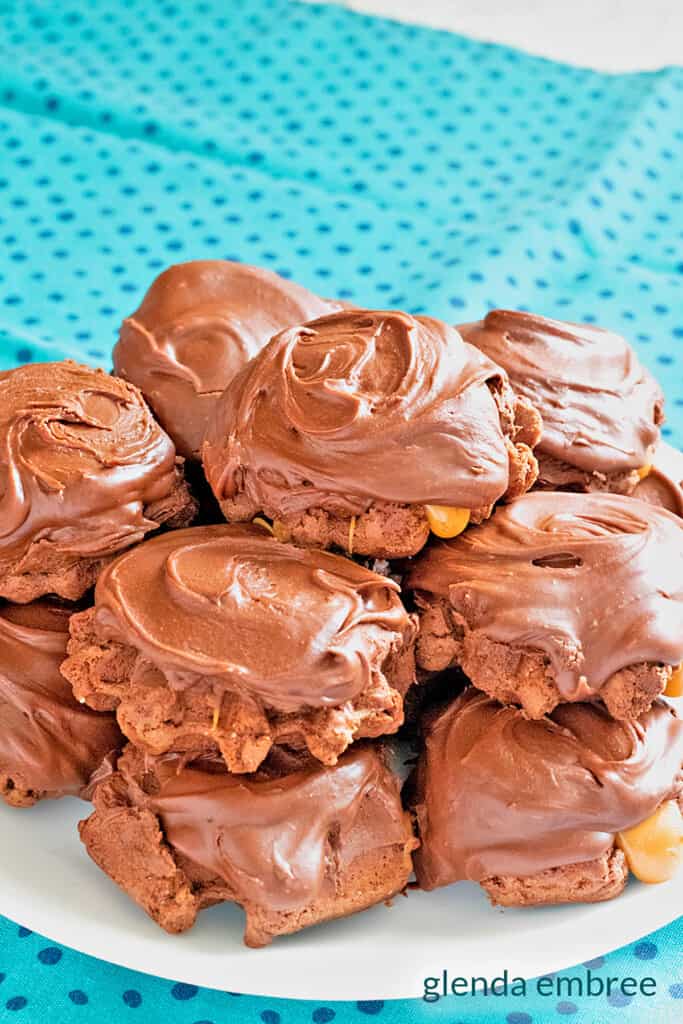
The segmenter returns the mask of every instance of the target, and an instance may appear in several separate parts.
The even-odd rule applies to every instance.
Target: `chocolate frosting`
[[[472,634],[518,648],[544,651],[554,669],[557,685],[565,701],[590,699],[613,673],[628,666],[648,662],[676,665],[683,661],[683,524],[675,515],[629,497],[609,494],[535,492],[500,508],[491,520],[451,541],[436,543],[423,553],[408,572],[405,586],[448,601],[456,616]]]
[[[398,584],[343,557],[282,544],[260,527],[224,524],[176,531],[155,538],[116,559],[99,577],[96,589],[96,622],[99,635],[133,645],[162,670],[172,687],[185,688],[200,680],[211,683],[217,694],[229,691],[250,694],[274,709],[286,712],[339,705],[359,695],[374,680],[382,650],[387,654],[413,635],[413,622],[401,603]]]
[[[70,609],[57,602],[46,599],[27,605],[0,604],[0,774],[14,775],[37,796],[78,795],[105,755],[120,745],[121,736],[112,715],[97,713],[77,703],[67,682],[60,674],[59,667],[66,655]]]
[[[637,486],[633,493],[634,497],[673,512],[683,518],[683,452],[661,441],[655,451],[650,472]]]
[[[324,315],[339,306],[272,272],[222,259],[182,263],[168,268],[153,282],[137,311],[123,321],[113,356],[115,372],[138,386],[183,456],[198,459],[208,416],[221,392],[249,359],[279,330]]]
[[[157,425],[137,389],[101,371],[66,361],[57,363],[31,364],[0,373],[0,567],[23,557],[33,542],[42,541],[71,556],[96,558],[107,555],[141,539],[147,531],[158,526],[144,516],[144,505],[168,496],[176,484],[176,457],[173,443]]]
[[[536,451],[591,473],[613,474],[640,468],[651,461],[652,449],[659,437],[658,425],[662,419],[663,396],[658,384],[639,362],[633,350],[621,336],[598,327],[561,322],[522,312],[494,310],[483,321],[459,326],[462,336],[506,369],[515,392],[531,400],[542,416],[544,432]]]
[[[403,312],[345,311],[280,333],[238,376],[220,399],[208,426],[203,455],[206,474],[219,502],[244,492],[255,506],[274,516],[318,508],[348,516],[364,511],[373,502],[413,504],[432,503],[475,509],[492,504],[504,494],[508,483],[508,455],[496,403],[487,385],[505,378],[500,369],[474,348],[464,344],[455,329],[432,318],[415,318]]]
[[[497,875],[528,876],[545,869],[593,860],[613,848],[615,834],[648,818],[662,802],[680,793],[683,758],[683,724],[665,702],[659,700],[636,722],[615,722],[600,704],[560,705],[549,718],[529,721],[520,709],[502,705],[471,688],[426,724],[425,745],[415,776],[416,813],[422,845],[415,854],[416,875],[422,888],[431,889],[462,879],[478,880]]]
[[[159,816],[166,842],[179,853],[229,885],[239,902],[250,901],[273,910],[297,910],[325,893],[334,894],[332,864],[396,843],[405,844],[410,834],[400,803],[397,781],[375,748],[359,745],[342,756],[336,766],[301,770],[283,777],[239,776],[203,769],[201,764],[183,767],[182,760],[172,756],[154,760],[154,770],[158,784],[151,795],[138,791],[138,800]],[[372,798],[372,815],[363,814],[363,801]]]

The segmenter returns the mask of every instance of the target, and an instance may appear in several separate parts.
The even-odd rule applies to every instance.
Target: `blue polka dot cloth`
[[[58,5],[27,1],[0,4],[0,367],[67,356],[107,367],[118,324],[138,303],[151,279],[167,264],[190,258],[228,258],[264,265],[317,291],[370,306],[425,312],[456,322],[477,318],[490,308],[504,306],[608,326],[626,335],[667,389],[667,439],[683,446],[683,69],[612,76],[569,67],[457,36],[360,15],[334,6],[302,5],[290,0],[158,0],[63,0]],[[528,1024],[565,1020],[583,1024],[683,1020],[683,921],[590,964],[591,971],[657,979],[657,999],[613,993],[609,998],[470,998],[322,1004],[219,993],[148,977],[77,954],[0,917],[0,1020],[83,1022],[143,1020],[148,1024],[218,1024],[227,1020],[270,1024],[423,1020]]]
[[[451,996],[429,1004],[420,999],[358,1001],[354,1002],[287,1000],[211,990],[184,983],[175,983],[121,968],[65,948],[0,917],[0,1021],[66,1024],[99,1024],[103,1022],[159,1024],[313,1024],[401,1024],[563,1024],[644,1024],[679,1024],[683,1018],[682,930],[671,925],[625,948],[539,980],[544,995],[536,994],[536,982],[528,982],[529,996]],[[577,979],[585,982],[590,973],[596,994],[601,980],[604,993],[606,978],[653,979],[656,984],[642,987],[654,995],[595,994],[581,998],[575,995]]]

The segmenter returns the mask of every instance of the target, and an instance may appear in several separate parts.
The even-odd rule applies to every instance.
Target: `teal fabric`
[[[0,1020],[21,1024],[48,1021],[52,1024],[137,1024],[228,1024],[373,1024],[561,1024],[679,1024],[683,1018],[683,928],[680,923],[661,930],[629,946],[555,975],[553,989],[560,997],[538,996],[530,982],[528,996],[449,997],[430,1004],[418,999],[352,1002],[286,1000],[214,991],[167,981],[124,969],[74,952],[0,918]],[[585,980],[588,970],[594,978],[655,978],[655,995],[630,998],[616,994],[580,998],[559,981],[560,977]]]
[[[268,266],[323,293],[374,306],[398,306],[464,322],[495,306],[526,308],[567,319],[597,322],[625,333],[667,388],[668,440],[683,443],[683,69],[611,76],[575,69],[456,36],[362,16],[333,6],[305,6],[285,0],[206,0],[34,3],[0,2],[0,366],[67,355],[105,366],[119,321],[134,308],[153,276],[168,263],[198,257],[229,257]],[[657,977],[657,1001],[488,1000],[317,1005],[201,992],[98,963],[0,920],[0,1019],[94,1021],[138,1018],[150,1022],[288,1021],[445,1020],[529,1024],[544,1021],[679,1021],[683,1016],[682,923],[608,956],[600,970]]]

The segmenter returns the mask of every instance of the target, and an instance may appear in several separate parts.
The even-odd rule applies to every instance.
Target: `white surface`
[[[264,950],[247,950],[242,944],[242,911],[224,904],[203,913],[194,929],[181,936],[167,936],[90,861],[76,834],[76,822],[88,813],[88,805],[69,798],[20,812],[0,804],[0,910],[12,919],[66,945],[117,964],[169,978],[220,989],[282,997],[333,1000],[422,996],[422,979],[448,969],[452,976],[497,976],[506,967],[511,976],[530,977],[571,966],[632,941],[674,919],[683,903],[683,872],[676,881],[660,886],[630,885],[622,898],[601,905],[519,910],[493,910],[477,886],[460,884],[428,894],[414,892],[396,899],[392,908],[377,907],[359,916],[328,924],[277,941]]]
[[[418,0],[342,0],[342,5],[366,12],[453,31],[484,40],[508,44],[531,53],[577,65],[609,71],[655,69],[670,64],[683,64],[683,0]]]

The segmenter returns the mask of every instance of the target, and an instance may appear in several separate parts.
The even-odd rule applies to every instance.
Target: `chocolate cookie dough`
[[[276,742],[306,748],[323,763],[332,764],[354,739],[396,732],[403,719],[403,696],[414,679],[413,645],[417,626],[402,604],[397,583],[340,556],[281,544],[260,526],[223,524],[178,531],[154,538],[118,558],[98,578],[94,608],[72,617],[69,657],[61,668],[79,697],[96,709],[116,709],[122,731],[134,743],[153,755],[171,750],[195,753],[220,750],[231,772],[255,771]]]
[[[656,449],[650,466],[641,474],[641,478],[632,496],[673,512],[683,518],[683,452],[661,441]]]
[[[640,473],[647,471],[663,417],[663,397],[658,384],[639,361],[628,343],[621,336],[594,326],[565,323],[522,312],[494,310],[482,321],[457,327],[464,338],[504,368],[516,393],[529,399],[540,412],[543,422],[543,436],[536,450],[539,467],[539,487],[582,491],[605,490],[627,494],[637,486]]]
[[[180,454],[190,459],[198,459],[208,417],[222,391],[242,367],[278,331],[330,312],[340,307],[269,271],[224,260],[205,260],[179,264],[166,269],[152,284],[137,311],[123,321],[113,356],[115,373],[139,387],[163,427],[173,440]]]
[[[151,760],[129,746],[119,760],[118,771],[99,784],[94,793],[95,812],[80,826],[81,837],[92,859],[162,927],[173,934],[190,928],[201,909],[228,899],[242,905],[246,916],[245,944],[256,947],[268,944],[275,937],[360,911],[394,896],[406,886],[412,869],[410,853],[416,844],[408,815],[402,810],[398,783],[377,748],[360,745],[345,753],[334,768],[308,763],[282,774],[276,757],[255,776],[230,775],[215,758],[189,762],[175,754]]]
[[[79,794],[105,756],[120,746],[122,739],[113,715],[97,713],[77,703],[67,682],[60,674],[59,667],[66,653],[70,608],[56,601],[44,599],[29,605],[0,604],[0,785],[0,795],[8,804],[19,807],[31,805],[43,798]]]
[[[273,519],[278,537],[321,547],[337,546],[351,553],[386,558],[413,555],[425,544],[431,527],[441,535],[454,535],[468,523],[484,519],[497,501],[525,492],[536,479],[536,462],[531,450],[540,435],[540,417],[526,400],[515,401],[504,372],[443,322],[398,312],[344,311],[280,333],[239,374],[220,399],[209,422],[203,452],[206,475],[228,521],[246,521],[261,513]]]
[[[136,388],[101,371],[66,361],[57,363],[33,364],[0,373],[0,596],[21,604],[50,593],[73,601],[81,597],[113,554],[135,543],[163,524],[170,526],[188,525],[196,508],[185,483],[172,442],[157,425]]]
[[[683,820],[678,802],[683,792],[683,724],[665,702],[657,701],[636,722],[615,722],[599,704],[562,705],[548,718],[531,722],[520,709],[504,706],[472,688],[425,722],[424,748],[408,790],[416,817],[421,844],[414,857],[417,880],[422,889],[432,889],[465,879],[480,883],[494,904],[517,906],[548,903],[592,902],[613,898],[623,890],[630,869],[645,882],[664,881],[677,870],[683,847]]]
[[[601,700],[616,719],[636,719],[668,685],[683,659],[683,522],[673,514],[630,497],[608,494],[533,492],[500,509],[490,520],[453,541],[434,543],[411,565],[403,585],[413,590],[422,618],[417,650],[418,666],[435,672],[457,663],[476,686],[502,702],[520,704],[531,718],[538,718],[563,702]]]

